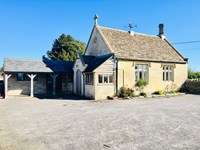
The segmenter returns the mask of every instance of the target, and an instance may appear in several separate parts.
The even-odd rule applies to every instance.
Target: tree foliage
[[[1,67],[0,70],[0,76],[3,76],[3,67]]]
[[[188,79],[200,79],[200,72],[195,72],[190,69],[188,71]]]
[[[70,35],[68,35],[62,34],[59,38],[54,41],[52,48],[50,51],[47,51],[47,57],[43,56],[43,59],[57,60],[74,61],[75,61],[76,57],[78,52],[83,53],[85,49],[85,44],[82,42],[78,40],[76,40]]]

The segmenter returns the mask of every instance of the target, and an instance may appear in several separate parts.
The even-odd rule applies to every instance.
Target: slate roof
[[[4,72],[23,72],[40,73],[66,73],[73,72],[72,67],[74,63],[72,62],[62,61],[44,60],[39,60],[23,59],[19,59],[5,58],[4,61]]]
[[[88,66],[86,68],[84,72],[91,72],[95,70],[97,68],[112,56],[114,55],[112,54],[104,54],[106,55],[94,56],[88,56],[84,55],[82,56],[85,62]]]
[[[149,61],[170,62],[174,62],[185,63],[187,62],[183,56],[165,39],[164,40],[157,36],[148,35],[144,34],[136,33],[132,36],[126,31],[122,31],[103,27],[99,26],[97,26],[97,28],[103,37],[110,48],[111,52],[115,53],[117,58],[121,59],[130,60],[142,60]]]

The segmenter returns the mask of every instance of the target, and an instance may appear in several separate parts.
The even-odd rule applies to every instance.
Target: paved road
[[[0,149],[5,150],[101,150],[134,150],[138,149],[145,150],[166,150],[173,149],[177,150],[192,149],[200,150],[200,96],[194,95],[185,95],[181,96],[168,98],[156,98],[120,101],[80,101],[60,100],[16,99],[10,99],[4,100],[0,99]]]

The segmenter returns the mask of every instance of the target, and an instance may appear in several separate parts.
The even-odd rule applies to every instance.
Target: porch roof
[[[92,72],[107,60],[112,56],[114,55],[112,54],[104,54],[106,55],[94,56],[91,58],[87,56],[83,56],[84,61],[87,62],[89,63],[85,63],[88,65],[84,72]]]
[[[64,61],[46,60],[41,60],[23,59],[9,58],[5,58],[4,61],[4,72],[23,72],[40,73],[73,73],[72,67],[74,63],[75,62]]]

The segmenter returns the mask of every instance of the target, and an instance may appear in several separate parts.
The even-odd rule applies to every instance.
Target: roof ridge
[[[128,31],[118,29],[106,27],[102,26],[98,26],[98,27],[112,30],[123,32],[128,33]],[[134,30],[134,34],[138,34],[147,36],[158,37],[157,35],[145,34],[146,33],[135,32]]]
[[[103,40],[107,46],[111,53],[114,52],[112,48],[104,35],[99,27],[101,26],[96,26],[97,31],[98,31],[101,36]]]
[[[39,59],[25,58],[4,58],[4,60],[12,60],[25,61],[41,61],[43,59]]]

